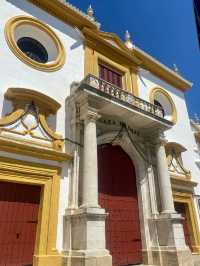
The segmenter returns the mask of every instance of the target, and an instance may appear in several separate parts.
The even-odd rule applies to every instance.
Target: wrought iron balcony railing
[[[81,89],[82,87],[82,89],[86,88],[94,92],[107,98],[115,100],[121,104],[126,105],[126,106],[141,112],[152,117],[156,118],[169,125],[173,125],[174,124],[170,121],[165,119],[164,116],[163,109],[159,106],[150,103],[142,99],[137,97],[130,93],[110,83],[93,75],[89,74],[85,78],[81,83],[79,87]]]

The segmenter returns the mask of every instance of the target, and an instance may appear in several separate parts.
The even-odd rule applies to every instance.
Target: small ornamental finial
[[[132,50],[134,47],[131,37],[131,36],[128,30],[126,30],[125,35],[125,44],[127,47],[128,48]]]
[[[125,35],[125,41],[130,41],[131,40],[131,36],[128,30],[126,30]]]
[[[179,70],[176,64],[173,64],[173,70],[177,73],[179,73]]]
[[[87,10],[87,14],[90,18],[94,19],[94,11],[91,5],[90,4]]]

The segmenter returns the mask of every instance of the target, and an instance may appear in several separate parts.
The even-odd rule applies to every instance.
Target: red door
[[[99,186],[99,202],[102,208],[105,208],[106,212],[109,214],[106,220],[106,247],[110,252],[113,258],[113,266],[124,266],[142,263],[142,257],[141,248],[142,250],[141,240],[137,194],[135,170],[131,160],[121,147],[108,144],[99,146],[98,151]]]
[[[186,207],[184,203],[181,203],[175,202],[175,209],[177,212],[177,213],[181,214],[184,219],[182,222],[183,224],[183,228],[185,237],[186,245],[188,245],[190,248],[192,252],[192,245],[190,235],[189,226],[187,217],[186,212]]]
[[[103,64],[99,64],[99,77],[104,80],[113,84],[114,85],[118,86],[118,87],[122,88],[122,74],[118,72],[116,71],[118,70],[113,69],[108,67]]]
[[[31,186],[22,184],[18,184],[5,182],[0,182],[0,266],[31,266],[33,262],[33,257],[36,233],[37,225],[38,214],[40,199],[40,187],[36,186]]]

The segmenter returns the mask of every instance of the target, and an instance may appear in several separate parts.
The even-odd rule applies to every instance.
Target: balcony
[[[130,93],[112,84],[93,75],[89,74],[84,80],[82,80],[78,87],[78,91],[83,91],[88,94],[90,98],[91,103],[92,99],[96,106],[93,106],[98,109],[101,114],[114,117],[117,117],[132,123],[135,127],[140,128],[155,128],[155,126],[160,128],[165,129],[172,127],[173,123],[163,117],[163,112],[161,108],[133,95]]]

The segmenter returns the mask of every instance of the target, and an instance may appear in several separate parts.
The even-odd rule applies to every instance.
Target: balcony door
[[[116,70],[107,66],[103,64],[99,63],[99,77],[104,80],[110,83],[111,83],[116,86],[122,88],[122,74]]]

